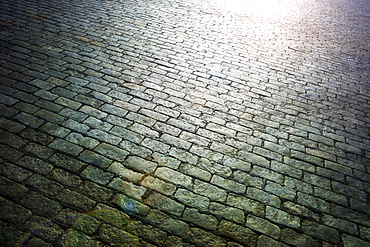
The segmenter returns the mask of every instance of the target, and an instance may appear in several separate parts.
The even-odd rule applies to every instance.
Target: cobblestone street
[[[325,247],[340,246],[357,247],[370,246],[370,2],[365,0],[34,0],[0,0],[0,246],[54,246],[61,247],[100,246],[191,246],[230,247],[247,246],[270,247],[286,246]]]

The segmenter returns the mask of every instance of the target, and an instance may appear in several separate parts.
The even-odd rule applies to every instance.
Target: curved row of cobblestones
[[[370,88],[369,84],[370,68],[369,52],[370,6],[365,0],[308,0],[233,1],[211,0],[191,1],[169,0],[124,0],[16,1],[0,0],[0,246],[311,246],[370,246]]]

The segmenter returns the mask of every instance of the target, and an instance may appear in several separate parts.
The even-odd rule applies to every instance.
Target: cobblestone
[[[299,228],[300,226],[300,221],[299,217],[292,215],[289,214],[285,212],[269,206],[267,206],[266,211],[266,215],[267,219],[272,220],[270,221],[276,222],[280,224],[286,225],[293,228]]]
[[[52,197],[56,195],[63,189],[62,185],[56,182],[50,180],[40,175],[36,174],[34,174],[26,181],[26,185],[27,185],[34,189],[42,192],[46,194],[47,195]],[[22,189],[18,189],[18,193],[21,193]]]
[[[178,189],[174,196],[180,201],[186,205],[191,206],[189,207],[194,207],[198,208],[203,209],[207,208],[209,204],[209,199],[206,197],[195,194],[190,191],[183,189]]]
[[[57,195],[56,199],[63,203],[64,203],[79,211],[86,212],[92,210],[96,203],[91,199],[75,191],[70,190],[66,188]]]
[[[297,233],[297,232],[288,228],[286,228],[282,230],[282,234],[281,239],[285,242],[289,244],[295,245],[306,246],[321,246],[319,241],[315,240],[307,235]]]
[[[0,182],[0,246],[149,246],[366,246],[370,244],[369,201],[370,182],[369,89],[369,3],[364,0],[302,0],[226,1],[222,0],[156,1],[127,0],[91,1],[0,0]]]
[[[279,227],[278,226],[273,224],[266,220],[249,214],[246,220],[246,226],[252,229],[262,233],[271,237],[275,239],[278,239],[280,236],[281,231]]]
[[[49,164],[40,159],[32,157],[33,156],[23,156],[22,158],[17,161],[17,164],[27,169],[29,169],[39,173],[45,175],[51,171],[52,169],[52,165]]]
[[[166,167],[160,167],[156,170],[155,175],[157,176],[175,184],[181,185],[185,187],[189,187],[191,185],[192,181],[191,177],[184,175],[178,172],[173,170]]]
[[[217,228],[218,222],[217,218],[211,215],[207,214],[200,213],[197,209],[187,208],[186,208],[183,214],[183,218],[184,220],[192,223],[208,230],[214,230]]]
[[[109,182],[112,178],[114,175],[110,173],[106,172],[105,172],[102,170],[93,166],[88,166],[81,174],[81,176],[85,177],[95,182],[103,185],[109,183]]]
[[[320,239],[324,239],[329,242],[335,244],[339,242],[339,232],[333,229],[319,224],[314,222],[308,221],[303,221],[302,224],[302,228],[305,233],[311,236],[314,236]]]
[[[69,132],[70,134],[70,130],[67,129],[58,125],[51,123],[46,123],[40,127],[40,130],[44,132],[46,132],[51,135],[58,137],[63,138],[68,135]]]
[[[47,225],[46,224],[45,228],[39,229],[41,230],[36,233],[35,232],[35,236],[46,242],[53,242],[60,238],[63,232],[63,231],[60,226],[55,223],[52,223]],[[38,226],[40,225],[47,220],[47,218],[34,216],[29,220],[26,222],[24,227],[27,228],[37,225]]]
[[[229,194],[229,195],[226,202],[229,205],[246,211],[257,215],[259,216],[264,214],[265,209],[263,204],[259,202],[239,195],[233,194]]]
[[[82,181],[80,177],[72,174],[64,170],[60,169],[53,169],[48,175],[49,178],[58,182],[64,185],[72,187],[76,187],[82,183]]]
[[[225,179],[219,176],[216,175],[212,177],[211,183],[221,187],[232,192],[237,193],[243,194],[246,190],[246,186],[238,183],[232,180]]]
[[[147,216],[148,221],[152,223],[153,225],[170,233],[181,236],[186,235],[189,229],[189,225],[182,221],[176,220],[169,216],[165,214],[158,211],[152,210],[151,210]]]
[[[34,192],[30,192],[22,199],[21,204],[22,205],[32,211],[34,214],[39,215],[43,215],[46,217],[50,217],[54,215],[59,212],[62,208],[60,204],[59,203],[44,196],[38,193]]]
[[[170,195],[173,194],[176,188],[174,185],[170,184],[167,183],[162,180],[150,176],[146,176],[142,181],[142,186],[155,190],[162,193],[166,195]]]
[[[257,241],[257,235],[253,231],[248,228],[243,227],[234,223],[223,220],[222,220],[218,228],[218,230],[221,235],[225,235],[235,240],[236,241],[246,245],[255,245]]]
[[[80,161],[64,155],[59,153],[56,153],[49,158],[49,162],[53,164],[53,165],[61,168],[66,169],[73,172],[77,172],[86,164]],[[44,165],[45,167],[45,173],[49,172],[52,168],[51,164],[49,170],[49,165]]]
[[[66,153],[71,155],[76,156],[81,152],[82,152],[83,148],[79,146],[63,140],[64,139],[55,139],[51,144],[50,142],[49,147]]]

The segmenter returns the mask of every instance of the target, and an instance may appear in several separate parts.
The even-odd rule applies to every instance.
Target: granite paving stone
[[[235,208],[226,206],[220,203],[215,202],[211,202],[209,206],[209,209],[211,213],[215,215],[237,223],[244,223],[244,213],[242,210]]]
[[[60,201],[60,202],[70,206],[73,209],[75,209],[82,212],[88,212],[92,210],[96,203],[97,202],[93,200],[88,197],[77,192],[76,191],[65,188],[55,197],[55,199]]]
[[[127,195],[135,199],[140,200],[141,200],[147,190],[141,186],[135,185],[134,183],[122,180],[121,178],[113,178],[111,182],[109,183],[109,187],[123,192]]]
[[[53,139],[54,138],[46,134],[39,131],[36,131],[32,129],[25,129],[21,134],[22,137],[40,144],[45,145],[49,144]]]
[[[52,170],[48,175],[48,179],[49,178],[60,183],[61,184],[72,187],[76,187],[82,183],[82,181],[80,177],[66,171],[65,170],[56,168],[57,169]]]
[[[178,189],[174,195],[174,197],[184,204],[188,206],[203,209],[207,208],[209,204],[209,200],[207,197],[201,196],[184,189]]]
[[[207,214],[202,213],[200,212],[196,209],[190,208],[186,208],[184,212],[182,217],[183,219],[184,220],[192,223],[208,230],[214,230],[217,228],[218,222],[217,218],[214,216]]]
[[[63,138],[68,135],[69,132],[70,134],[70,130],[59,125],[49,122],[47,122],[39,128],[42,132],[46,132],[46,133],[56,137]],[[62,140],[61,138],[60,140]]]
[[[324,226],[320,224],[306,220],[302,222],[302,230],[307,234],[316,237],[320,239],[324,239],[330,243],[335,244],[337,244],[340,240],[338,231],[332,228]]]
[[[62,235],[64,231],[63,230],[58,224],[50,222],[43,227],[41,227],[39,231],[34,231],[34,236],[48,243],[52,242],[56,242]],[[33,216],[24,224],[23,228],[27,229],[31,227],[35,227],[43,226],[41,225],[49,219],[46,218],[37,216]],[[21,239],[26,243],[28,239],[28,238],[24,239]]]
[[[18,200],[23,197],[28,190],[26,187],[6,178],[2,178],[0,181],[1,195],[4,195],[2,196],[7,197],[13,200]]]
[[[282,206],[287,210],[287,212],[292,214],[305,216],[305,217],[313,219],[317,221],[321,220],[320,219],[320,215],[309,209],[303,206],[289,201],[285,201]]]
[[[20,204],[26,208],[30,210],[35,214],[40,216],[41,214],[45,217],[50,217],[58,213],[62,208],[62,206],[56,201],[50,199],[37,192],[30,191],[21,201]]]
[[[176,171],[166,167],[160,167],[156,169],[155,174],[158,177],[173,183],[176,184],[186,187],[190,187],[192,183],[192,178],[188,176]]]
[[[299,217],[292,215],[286,212],[280,210],[273,207],[267,206],[266,209],[266,218],[274,222],[276,222],[280,224],[286,225],[292,228],[299,228],[300,226],[300,221]]]
[[[21,158],[17,160],[16,164],[26,169],[36,172],[40,174],[46,175],[47,174],[52,170],[53,166],[50,164],[38,158],[32,157],[34,156],[28,156],[26,155]]]
[[[167,236],[166,232],[160,230],[151,226],[152,225],[145,225],[143,224],[139,221],[133,221],[132,223],[135,227],[137,235],[143,238],[147,241],[155,244],[160,246],[163,245],[165,240],[166,240]]]
[[[307,235],[301,234],[291,229],[287,228],[286,228],[282,230],[281,238],[283,242],[294,245],[307,246],[321,246],[320,242],[318,240],[314,240],[314,239]]]
[[[56,182],[42,176],[38,174],[34,174],[26,181],[26,185],[30,186],[29,187],[39,191],[46,194],[47,195],[52,197],[56,195],[63,189],[62,185]],[[21,191],[20,189],[18,193],[22,192]]]
[[[261,203],[255,200],[253,200],[249,198],[234,194],[229,194],[228,198],[227,199],[226,204],[243,210],[254,214],[258,216],[260,216],[264,215],[265,211],[265,209],[264,204]]]
[[[236,241],[242,243],[240,244],[248,245],[252,246],[256,244],[257,240],[257,234],[248,228],[246,228],[242,226],[228,221],[222,220],[219,225],[218,228],[218,232],[222,235],[229,237]]]
[[[246,186],[242,184],[240,184],[232,180],[225,179],[219,176],[215,175],[212,177],[211,184],[213,184],[219,186],[229,191],[231,191],[237,193],[244,194],[246,190]]]
[[[120,161],[124,161],[127,156],[129,153],[124,150],[118,148],[109,144],[104,143],[100,143],[94,150],[94,151],[114,160]],[[95,141],[94,138],[93,140]]]
[[[159,0],[155,1],[127,0],[92,1],[0,0],[0,246],[184,246],[188,247],[293,246],[370,246],[370,134],[370,42],[370,6],[368,0],[267,0],[253,1],[231,0]]]
[[[78,189],[80,192],[99,202],[107,202],[111,200],[114,194],[114,193],[111,189],[101,186],[99,181],[94,182],[86,181],[82,183]],[[96,179],[94,178],[94,180],[98,180]]]
[[[54,153],[48,160],[49,162],[55,166],[59,167],[66,170],[74,172],[78,172],[81,168],[85,166],[86,164],[78,160],[65,155],[60,153]],[[45,169],[47,171],[47,173],[51,171],[53,169],[46,169],[48,167],[47,165]]]
[[[79,146],[68,141],[66,141],[62,139],[56,139],[51,143],[50,143],[48,147],[55,149],[73,156],[77,156],[79,153],[83,151],[83,148]]]
[[[104,185],[109,183],[109,182],[113,177],[114,175],[101,169],[94,166],[88,166],[81,172],[81,176],[82,176],[89,179],[94,182]]]
[[[136,182],[140,181],[143,178],[144,174],[142,173],[137,172],[127,168],[122,164],[118,162],[113,162],[112,164],[108,165],[108,166],[107,170],[129,181]]]
[[[108,132],[98,129],[90,129],[87,133],[90,137],[95,138],[103,142],[106,142],[115,145],[122,141],[122,138],[115,135],[109,134]]]
[[[281,242],[275,240],[269,237],[262,235],[258,238],[258,245],[257,245],[258,247],[267,246],[275,246],[284,247],[289,246]]]
[[[177,216],[181,216],[183,214],[185,207],[184,205],[161,194],[160,193],[152,192],[149,196],[145,198],[144,203],[159,209],[163,211]]]
[[[2,139],[0,140],[2,143],[18,149],[19,149],[26,144],[25,140],[17,135],[14,134],[3,130],[0,130],[0,134],[2,137]]]
[[[189,225],[186,223],[180,220],[175,219],[167,215],[162,212],[155,210],[152,209],[148,214],[146,217],[149,222],[154,226],[167,232],[174,235],[181,236],[186,235],[186,234],[189,230]]]
[[[22,148],[24,152],[32,153],[38,157],[42,159],[46,159],[51,156],[54,152],[55,151],[45,146],[43,146],[33,142],[29,142]]]

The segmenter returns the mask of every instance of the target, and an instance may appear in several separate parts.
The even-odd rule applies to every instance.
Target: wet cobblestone
[[[370,246],[370,35],[370,3],[365,0],[280,0],[245,1],[241,0],[163,1],[124,0],[16,1],[0,0],[0,246],[259,246]]]

